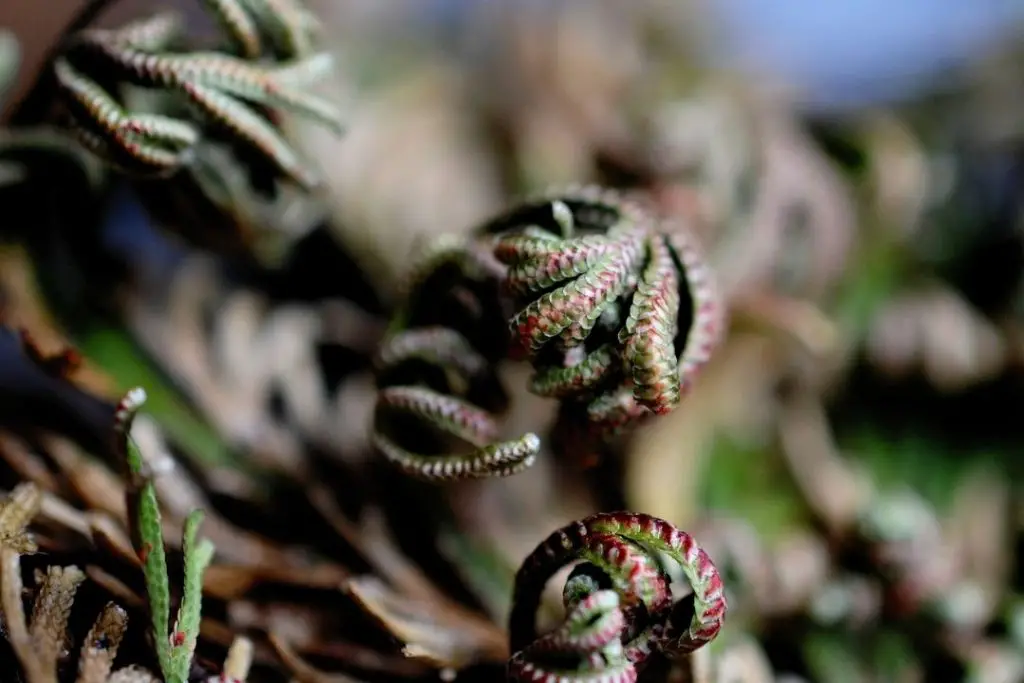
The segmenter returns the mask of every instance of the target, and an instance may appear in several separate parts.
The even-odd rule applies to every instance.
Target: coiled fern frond
[[[380,391],[375,435],[377,446],[387,459],[409,473],[430,479],[515,473],[531,462],[540,445],[536,435],[494,446],[490,443],[497,429],[492,414],[462,402],[473,377],[487,376],[493,392],[502,392],[489,366],[507,356],[528,358],[534,369],[530,391],[562,401],[557,433],[583,436],[573,441],[573,448],[589,449],[649,415],[663,415],[676,408],[717,345],[724,324],[721,307],[709,269],[689,234],[663,225],[639,204],[599,188],[568,188],[525,201],[479,227],[475,236],[465,239],[445,238],[424,258],[411,279],[408,298],[381,358],[415,359],[421,371],[398,379],[391,371],[395,360],[385,362],[378,372]],[[438,459],[396,451],[383,415],[401,410],[475,445],[472,455]],[[466,343],[469,330],[479,339],[477,345]]]
[[[714,640],[723,626],[727,608],[722,579],[710,557],[691,536],[663,520],[636,512],[599,513],[555,531],[526,558],[517,574],[509,625],[510,648],[509,679],[542,683],[598,681],[632,682],[653,652],[659,652],[671,658],[683,658]],[[562,590],[567,615],[562,625],[550,633],[537,637],[536,618],[541,596],[550,577],[577,561]],[[694,592],[677,602],[672,595],[671,583],[662,555],[676,563]]]
[[[570,188],[527,200],[482,228],[484,233],[498,234],[494,255],[508,267],[503,283],[504,292],[512,297],[517,310],[510,322],[514,347],[527,356],[535,368],[530,390],[541,395],[583,404],[587,423],[601,436],[610,436],[647,414],[664,415],[676,408],[716,346],[722,329],[722,310],[709,268],[688,232],[662,225],[644,207],[613,192],[596,188]]]
[[[529,433],[515,440],[494,443],[499,428],[494,416],[507,402],[493,366],[504,354],[507,343],[502,332],[502,317],[497,305],[499,266],[483,246],[451,237],[440,240],[412,273],[407,284],[408,300],[379,351],[377,362],[378,396],[374,421],[373,444],[388,462],[412,476],[432,481],[509,475],[521,471],[533,463],[540,446],[539,436]],[[439,450],[449,449],[452,439],[471,445],[470,451],[435,455],[425,451],[424,440]]]
[[[284,175],[305,187],[314,187],[319,179],[279,133],[267,111],[289,111],[312,119],[341,133],[339,114],[331,104],[307,92],[305,87],[329,71],[332,62],[328,55],[311,53],[313,21],[293,0],[211,0],[206,3],[228,32],[237,53],[177,51],[183,37],[180,23],[174,14],[163,13],[113,29],[87,29],[73,36],[53,66],[71,125],[86,147],[115,166],[135,175],[160,177],[173,174],[194,161],[197,145],[206,137],[222,137],[241,142],[257,151]],[[133,87],[156,91],[170,98],[154,111],[135,106],[127,90]]]

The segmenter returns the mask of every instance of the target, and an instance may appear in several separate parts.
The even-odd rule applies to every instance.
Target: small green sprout
[[[117,406],[116,417],[117,446],[127,465],[128,504],[132,541],[143,568],[159,665],[167,683],[186,683],[199,632],[202,596],[202,577],[214,554],[214,546],[208,539],[198,539],[198,530],[203,517],[202,510],[194,510],[185,520],[182,543],[184,559],[184,582],[182,598],[173,627],[169,627],[171,594],[162,531],[161,517],[154,482],[154,473],[145,461],[139,448],[130,437],[130,429],[133,418],[146,399],[145,391],[139,387],[129,391]]]

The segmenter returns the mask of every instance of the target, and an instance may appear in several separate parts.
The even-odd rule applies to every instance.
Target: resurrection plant
[[[152,472],[130,435],[131,422],[146,398],[144,390],[136,388],[127,393],[117,406],[116,417],[117,446],[127,466],[126,477],[132,542],[142,564],[158,661],[166,683],[186,683],[199,632],[201,611],[203,575],[214,554],[212,542],[198,539],[198,529],[203,517],[202,510],[195,510],[186,518],[182,541],[184,560],[184,583],[181,602],[172,628],[169,621],[171,596],[162,532],[161,518]]]
[[[206,4],[227,32],[238,53],[173,51],[182,38],[180,22],[175,15],[164,13],[130,23],[118,29],[87,29],[71,37],[53,67],[70,123],[83,145],[116,167],[138,176],[168,176],[196,161],[197,147],[204,138],[224,138],[254,148],[284,175],[309,188],[319,180],[277,130],[269,110],[274,108],[314,119],[340,133],[339,114],[331,104],[307,92],[304,87],[330,71],[330,56],[310,53],[314,19],[291,0],[208,0]],[[140,97],[131,97],[130,86],[158,92],[156,111],[147,110]]]
[[[518,308],[510,322],[514,348],[528,355],[536,371],[530,389],[539,395],[585,402],[588,422],[603,434],[611,434],[647,414],[664,415],[676,408],[702,366],[708,361],[721,332],[721,309],[709,270],[691,236],[679,226],[663,226],[637,203],[598,188],[584,188],[558,192],[530,200],[484,226],[484,234],[499,234],[494,254],[508,269],[502,285]]]
[[[411,474],[431,479],[516,473],[530,463],[540,444],[532,433],[510,443],[490,444],[495,418],[477,403],[466,403],[469,376],[495,378],[486,365],[507,356],[528,358],[535,369],[530,388],[536,394],[562,401],[558,430],[583,431],[588,438],[575,446],[588,449],[648,415],[663,415],[676,408],[718,343],[723,325],[721,307],[710,271],[692,238],[681,226],[665,226],[639,204],[600,188],[568,188],[529,199],[480,226],[474,237],[463,240],[445,236],[414,270],[404,308],[394,322],[378,374],[380,393],[375,440],[387,459]],[[384,414],[398,410],[472,443],[476,451],[436,458],[395,448]],[[408,360],[417,362],[418,370],[395,374],[394,365]],[[511,334],[500,340],[482,325],[509,327]],[[499,323],[491,321],[500,310],[507,318]],[[466,338],[469,329],[484,347]],[[501,389],[491,380],[492,392]]]
[[[632,681],[654,651],[673,659],[685,656],[714,640],[722,627],[727,609],[722,580],[712,560],[690,535],[657,518],[642,514],[620,512],[596,514],[554,532],[527,557],[516,576],[509,630],[511,658],[508,670],[510,680],[552,683],[559,681]],[[577,561],[561,592],[567,615],[564,623],[553,632],[538,638],[536,619],[545,585],[559,570]],[[662,561],[662,554],[676,563],[694,592],[679,601],[673,599],[669,569]]]

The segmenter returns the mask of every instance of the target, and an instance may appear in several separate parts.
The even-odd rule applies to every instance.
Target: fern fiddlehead
[[[493,443],[499,429],[494,415],[506,401],[492,364],[504,354],[505,339],[490,332],[500,320],[495,309],[498,266],[479,245],[445,238],[432,249],[408,278],[406,303],[377,355],[378,396],[374,420],[373,444],[389,463],[410,475],[427,480],[446,480],[510,475],[531,466],[541,444],[538,436],[530,432],[515,440]],[[447,448],[452,439],[470,444],[470,452],[432,455],[405,446],[423,438],[439,441],[438,448]]]
[[[709,270],[695,244],[685,232],[665,230],[648,211],[614,193],[596,188],[570,188],[527,200],[480,226],[474,238],[441,240],[410,277],[408,299],[380,356],[378,413],[403,409],[474,445],[477,450],[467,456],[424,459],[394,446],[379,418],[375,429],[378,451],[409,474],[432,479],[511,474],[527,467],[541,446],[536,435],[495,445],[490,444],[497,427],[491,414],[461,402],[461,389],[432,387],[429,393],[401,388],[382,376],[408,360],[431,366],[442,384],[466,384],[473,377],[487,377],[491,386],[500,388],[489,366],[505,356],[528,357],[534,369],[531,392],[562,401],[560,430],[587,429],[587,443],[611,437],[647,415],[665,415],[677,406],[715,347],[723,326],[722,311]],[[464,336],[467,328],[488,342],[487,356],[468,348]],[[440,304],[434,283],[444,281],[451,303]],[[511,334],[501,341],[480,327],[510,328]],[[421,375],[412,384],[431,383]]]
[[[594,188],[569,188],[526,201],[482,228],[483,233],[496,234],[495,256],[508,266],[503,289],[512,297],[518,310],[509,323],[516,348],[529,357],[536,371],[530,389],[539,395],[585,403],[586,422],[601,436],[611,436],[647,414],[664,415],[676,407],[711,354],[722,330],[722,310],[709,270],[693,240],[682,230],[667,231],[645,208],[610,191]]]
[[[551,683],[558,681],[630,681],[655,650],[673,658],[685,656],[712,641],[722,628],[727,608],[721,577],[712,561],[690,535],[657,518],[641,514],[620,512],[596,514],[554,532],[527,557],[516,576],[509,626],[510,650],[514,653],[508,666],[511,680]],[[567,615],[565,622],[552,633],[537,638],[536,615],[546,582],[563,567],[580,560],[562,589]],[[669,578],[658,553],[666,555],[678,564],[694,592],[680,601],[673,600]],[[579,663],[576,669],[566,670],[566,658]]]
[[[223,25],[242,56],[213,52],[181,52],[172,50],[181,37],[181,26],[172,14],[159,14],[115,29],[86,29],[73,36],[53,67],[71,125],[85,147],[124,171],[143,176],[169,176],[191,162],[197,145],[205,135],[223,135],[246,144],[264,155],[281,173],[308,188],[319,181],[261,110],[265,108],[287,110],[314,120],[340,133],[339,115],[331,104],[304,91],[304,86],[326,72],[331,60],[325,55],[310,54],[311,19],[292,2],[283,0],[223,0],[206,4]],[[125,103],[124,86],[161,91],[190,106],[197,116],[137,111]],[[261,59],[267,53],[290,61]]]

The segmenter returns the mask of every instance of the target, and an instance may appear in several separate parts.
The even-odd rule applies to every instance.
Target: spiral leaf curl
[[[663,520],[642,513],[599,513],[554,532],[527,557],[517,574],[509,625],[510,649],[514,654],[508,667],[511,679],[521,681],[631,681],[653,651],[674,658],[685,656],[714,640],[723,625],[727,609],[722,580],[713,562],[692,537]],[[565,623],[551,634],[537,638],[536,615],[546,583],[561,568],[580,560],[562,590],[568,616]],[[657,553],[665,554],[679,564],[694,593],[674,602],[669,579]],[[577,655],[580,667],[574,671],[557,670],[543,660],[548,653]],[[616,638],[611,639],[605,631],[617,624]],[[604,596],[610,591],[619,598],[614,602]],[[612,647],[614,642],[622,646],[621,652]]]
[[[625,624],[618,594],[611,590],[596,591],[582,600],[573,608],[562,625],[550,633],[543,636],[512,657],[508,666],[509,680],[539,683],[569,680],[579,683],[631,683],[637,679],[636,669],[625,655],[620,636]],[[561,662],[545,665],[545,658],[573,660],[577,657],[576,668],[567,668]]]
[[[139,176],[168,176],[191,163],[200,140],[208,134],[224,134],[257,150],[284,174],[306,188],[317,185],[318,179],[286,141],[261,109],[270,108],[292,111],[341,132],[340,117],[332,105],[306,92],[303,87],[329,70],[330,57],[310,54],[311,20],[293,0],[222,0],[206,4],[221,21],[243,56],[209,52],[188,53],[171,51],[182,30],[174,14],[159,14],[115,30],[87,29],[73,37],[53,66],[72,127],[85,147],[116,167]],[[136,111],[125,104],[119,91],[125,85],[171,93],[198,113],[198,119],[176,111],[167,115]],[[253,61],[267,53],[289,61]]]
[[[713,351],[723,328],[722,309],[707,265],[692,239],[682,230],[668,230],[638,204],[600,188],[568,188],[525,201],[478,227],[474,238],[441,238],[409,276],[406,304],[394,321],[378,367],[379,398],[374,441],[386,459],[406,472],[429,479],[512,474],[530,465],[541,444],[535,434],[493,446],[489,442],[498,429],[490,415],[460,401],[467,385],[484,376],[501,392],[490,366],[505,356],[528,356],[534,368],[531,391],[563,402],[556,432],[565,435],[584,429],[572,448],[587,449],[649,415],[664,415],[676,407]],[[477,447],[471,455],[427,458],[398,447],[387,435],[383,414],[401,410]],[[381,377],[414,360],[438,377],[429,391],[395,391],[395,380]],[[471,328],[489,350],[484,354],[463,336]],[[497,339],[490,331],[510,327],[512,338]],[[420,376],[412,384],[431,383]]]
[[[531,466],[540,448],[540,438],[531,432],[517,439],[494,443],[499,428],[493,412],[503,408],[504,394],[492,366],[504,352],[504,339],[487,332],[500,326],[500,317],[494,318],[497,280],[495,266],[486,251],[471,243],[449,237],[439,241],[408,278],[406,304],[377,354],[378,395],[371,442],[389,463],[410,475],[425,480],[450,480],[512,475]],[[452,439],[471,445],[471,451],[435,454],[414,451],[402,443],[421,442],[421,435],[445,449]]]
[[[536,372],[530,389],[541,395],[584,402],[587,422],[602,436],[609,436],[648,414],[663,415],[676,408],[719,340],[723,325],[722,308],[707,265],[692,239],[683,230],[667,230],[639,205],[612,192],[595,188],[569,188],[528,200],[483,227],[482,232],[496,235],[495,257],[508,266],[503,289],[515,299],[519,309],[510,322],[515,347],[530,358]]]

